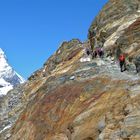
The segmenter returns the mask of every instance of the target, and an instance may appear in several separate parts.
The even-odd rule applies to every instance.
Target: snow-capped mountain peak
[[[3,54],[4,54],[4,52],[0,47],[0,55]]]
[[[16,71],[15,73],[15,71],[8,63],[8,61],[4,52],[0,47],[0,95],[4,95],[7,94],[8,91],[11,90],[11,89],[19,84],[24,83],[25,81],[19,74],[18,75]]]
[[[8,64],[6,56],[3,50],[0,48],[0,71],[1,71],[7,67],[10,65]],[[1,74],[1,73],[0,72],[0,74]]]

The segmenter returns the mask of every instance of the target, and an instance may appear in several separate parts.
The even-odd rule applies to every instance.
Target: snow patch
[[[0,96],[6,95],[8,91],[11,91],[9,90],[13,89],[13,87],[10,83],[6,82],[2,77],[0,80]]]
[[[21,84],[25,82],[25,79],[20,76],[16,71],[15,73],[19,78]]]
[[[1,133],[10,128],[12,125],[11,124],[7,126],[2,130],[0,132]]]
[[[82,58],[81,57],[80,62],[90,62],[91,60],[92,59],[88,57],[86,58]]]

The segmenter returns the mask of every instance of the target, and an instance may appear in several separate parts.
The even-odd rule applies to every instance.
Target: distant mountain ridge
[[[8,61],[4,52],[0,47],[0,96],[3,95],[7,94],[7,92],[17,85],[25,82],[25,80],[11,67],[8,63]]]

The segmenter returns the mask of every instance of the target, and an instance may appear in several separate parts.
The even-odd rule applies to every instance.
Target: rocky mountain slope
[[[85,48],[90,46],[89,45],[88,41],[83,43],[76,39],[63,43],[53,56],[51,56],[41,69],[35,72],[24,85],[22,85],[9,92],[3,103],[5,118],[1,121],[4,127],[0,130],[0,139],[21,140],[140,140],[140,76],[136,72],[134,64],[136,57],[139,57],[139,53],[140,49],[139,44],[139,19],[140,15],[139,10],[139,0],[110,0],[101,11],[92,24],[89,30],[90,32],[94,32],[96,28],[97,33],[92,36],[94,38],[99,38],[99,42],[103,37],[105,41],[104,46],[106,53],[111,49],[114,57],[116,54],[116,50],[120,47],[127,57],[128,71],[121,73],[117,61],[106,57],[102,59],[98,58],[93,60],[85,54]]]

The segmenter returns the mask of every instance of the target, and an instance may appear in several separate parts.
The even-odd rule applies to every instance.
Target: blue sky
[[[66,40],[70,40],[73,38],[78,38],[83,41],[87,39],[88,28],[95,17],[103,6],[108,0],[1,0],[0,3],[0,47],[5,51],[8,58],[9,62],[17,72],[25,78],[29,77],[33,72],[42,67],[44,63],[58,48],[61,43]]]

